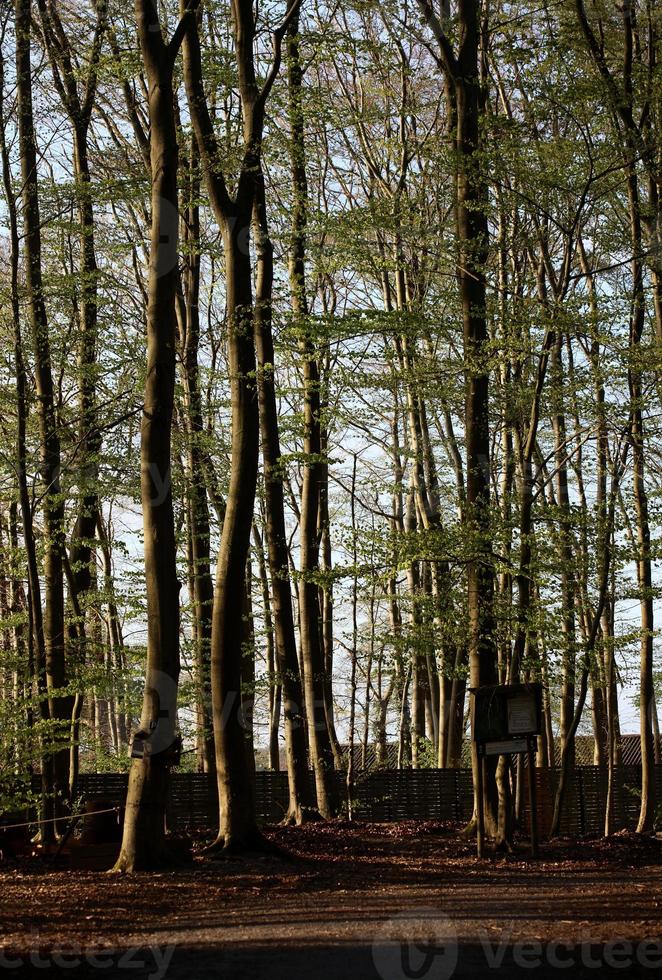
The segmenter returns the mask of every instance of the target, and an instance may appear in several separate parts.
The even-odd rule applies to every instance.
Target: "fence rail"
[[[429,769],[409,770],[386,769],[357,772],[354,793],[354,813],[361,819],[376,822],[395,822],[408,819],[469,821],[473,808],[472,778],[470,769],[448,770]],[[572,835],[599,833],[603,831],[607,792],[607,771],[598,767],[576,767],[570,778],[560,832]],[[215,826],[218,819],[218,804],[215,780],[204,774],[172,773],[167,811],[168,826],[175,830],[198,829]],[[620,766],[615,769],[613,811],[615,829],[635,829],[638,817],[641,770],[636,766]],[[259,771],[256,775],[256,806],[259,820],[264,823],[278,822],[286,813],[288,801],[287,775],[283,772]],[[127,774],[80,774],[75,794],[84,800],[101,799],[111,805],[124,804],[127,785]],[[538,768],[535,772],[537,785],[539,834],[543,837],[549,834],[558,775],[556,770]],[[526,828],[529,824],[526,782],[529,774],[523,773],[522,820]],[[662,766],[656,766],[656,805],[662,807]],[[341,797],[346,795],[343,773],[335,773]]]

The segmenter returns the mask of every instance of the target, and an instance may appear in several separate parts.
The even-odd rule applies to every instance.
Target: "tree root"
[[[297,808],[290,808],[283,819],[278,825],[282,827],[301,826],[306,824],[318,822],[323,820],[323,818],[317,809],[313,807],[301,807]]]
[[[464,829],[460,831],[460,835],[464,838],[469,838],[475,836],[477,828],[477,819],[475,814],[474,814]]]
[[[231,837],[229,840],[221,836],[203,850],[203,855],[213,861],[220,861],[237,857],[255,855],[275,857],[283,861],[289,862],[295,860],[289,852],[264,836],[258,829],[245,835]]]
[[[192,861],[192,855],[188,846],[183,845],[181,838],[167,838],[158,849],[142,853],[137,860],[128,852],[122,848],[115,864],[107,873],[112,874],[130,874],[136,872],[152,872],[164,870],[190,868]]]

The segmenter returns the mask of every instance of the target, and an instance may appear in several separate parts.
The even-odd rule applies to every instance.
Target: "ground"
[[[39,864],[3,865],[0,874],[0,976],[59,976],[183,978],[357,980],[380,980],[503,977],[650,977],[662,975],[662,840],[630,834],[617,835],[609,841],[591,840],[544,845],[539,860],[530,860],[523,846],[517,855],[477,861],[472,844],[447,825],[417,822],[385,825],[331,823],[299,828],[272,828],[267,835],[291,857],[230,858],[216,863],[197,855],[192,864],[171,873],[122,876],[93,872],[46,870]]]

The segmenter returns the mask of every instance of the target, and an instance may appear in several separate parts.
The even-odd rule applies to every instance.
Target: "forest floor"
[[[519,853],[477,861],[474,846],[450,826],[434,823],[369,824],[333,822],[300,828],[270,828],[266,833],[290,858],[269,855],[213,861],[197,855],[189,866],[167,873],[123,877],[98,872],[46,869],[37,862],[0,865],[0,976],[58,976],[184,978],[346,980],[380,980],[502,977],[649,977],[662,975],[662,840],[623,833],[606,840],[561,841],[543,845],[539,859],[529,859],[523,842]]]

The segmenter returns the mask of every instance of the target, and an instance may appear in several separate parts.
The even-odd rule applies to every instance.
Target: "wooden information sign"
[[[533,854],[537,852],[535,772],[534,768],[536,739],[542,732],[542,685],[538,683],[487,686],[471,689],[473,699],[472,712],[472,739],[476,746],[478,761],[477,771],[478,781],[477,793],[478,813],[477,845],[479,858],[483,856],[484,830],[484,806],[483,793],[485,758],[489,756],[527,754],[531,835],[531,846]]]

